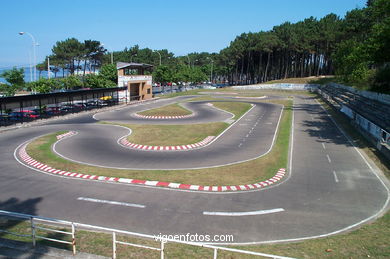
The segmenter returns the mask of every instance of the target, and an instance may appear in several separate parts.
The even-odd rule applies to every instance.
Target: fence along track
[[[156,240],[155,236],[133,232],[96,226],[85,224],[37,216],[0,210],[0,216],[11,218],[26,220],[30,220],[31,234],[23,234],[12,232],[0,228],[0,232],[23,237],[31,237],[33,246],[35,247],[37,239],[47,240],[53,242],[68,244],[72,246],[73,255],[76,255],[76,230],[89,230],[103,232],[112,234],[112,258],[117,258],[117,245],[123,245],[158,251],[160,252],[160,258],[164,259],[165,251],[165,244],[169,242],[207,248],[213,250],[213,258],[216,259],[218,256],[218,251],[225,251],[243,254],[266,257],[266,258],[285,259],[292,259],[291,257],[287,257],[250,251],[200,243],[177,240],[166,238]],[[117,234],[119,234],[134,237],[145,238],[161,244],[159,248],[132,243],[120,241],[117,240]],[[72,241],[61,240],[38,235],[36,230],[42,230],[71,236]],[[38,222],[55,227],[62,226],[69,227],[71,228],[71,232],[45,227],[36,226]]]

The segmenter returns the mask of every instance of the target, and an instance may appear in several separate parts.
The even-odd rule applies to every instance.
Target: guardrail
[[[213,258],[216,259],[219,251],[225,251],[243,254],[266,257],[266,258],[285,259],[292,259],[294,258],[263,253],[231,248],[201,243],[183,241],[174,239],[164,238],[157,240],[155,236],[133,232],[96,226],[43,217],[0,210],[0,215],[9,218],[13,218],[29,220],[31,225],[31,234],[22,234],[1,229],[0,232],[22,237],[31,237],[33,246],[35,247],[37,239],[47,240],[53,242],[68,244],[72,246],[73,255],[76,255],[76,228],[78,229],[98,231],[112,234],[112,258],[117,259],[117,245],[123,245],[158,251],[160,252],[160,258],[164,259],[165,251],[165,244],[169,242],[194,246],[208,248],[213,250]],[[148,239],[159,243],[160,247],[155,247],[120,241],[117,238],[117,234]],[[71,236],[72,241],[69,241],[45,237],[37,234],[37,230],[42,230]],[[37,226],[37,222],[42,222],[46,225],[55,226],[66,226],[71,228],[71,232],[44,227]]]

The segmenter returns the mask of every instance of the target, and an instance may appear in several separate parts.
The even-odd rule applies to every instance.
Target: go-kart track
[[[164,234],[233,235],[235,244],[264,243],[299,240],[335,234],[352,228],[373,219],[385,211],[389,200],[389,190],[373,166],[358,152],[314,98],[305,96],[296,96],[294,100],[292,133],[289,151],[289,164],[282,180],[268,187],[245,191],[223,192],[195,191],[113,182],[105,182],[61,176],[41,172],[23,163],[17,152],[19,147],[37,137],[60,131],[73,131],[78,133],[62,139],[55,144],[53,151],[70,161],[107,168],[168,170],[209,168],[242,162],[266,155],[271,150],[283,110],[282,106],[248,98],[226,98],[226,101],[248,102],[254,105],[242,118],[232,123],[226,131],[206,145],[191,150],[152,150],[148,151],[125,147],[118,142],[131,133],[127,128],[105,124],[96,124],[97,120],[117,123],[160,124],[188,124],[227,121],[232,122],[232,115],[207,104],[213,101],[183,102],[194,97],[179,97],[148,102],[90,115],[81,115],[73,118],[0,133],[1,152],[0,157],[0,209],[10,211],[36,215],[154,235]],[[160,107],[179,102],[195,114],[182,118],[160,119],[136,116],[137,112]]]

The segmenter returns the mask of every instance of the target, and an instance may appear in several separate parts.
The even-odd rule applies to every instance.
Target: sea
[[[30,67],[23,67],[24,71],[24,78],[25,82],[29,82],[34,81],[34,73],[32,68],[30,71]],[[37,69],[36,74],[37,81],[40,78],[48,78],[48,72],[46,71],[39,72]],[[10,70],[13,68],[0,68],[0,74],[8,70]],[[62,70],[55,75],[58,77],[62,77],[63,75]],[[0,77],[0,82],[2,83],[6,83],[6,80],[2,77]],[[53,72],[51,72],[50,75],[51,78],[54,78],[55,76]],[[67,75],[67,71],[65,69],[65,76]]]

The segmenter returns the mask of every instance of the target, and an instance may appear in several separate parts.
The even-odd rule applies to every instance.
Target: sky
[[[1,0],[0,27],[0,69],[9,68],[13,66],[28,66],[32,55],[32,39],[27,35],[18,35],[22,31],[31,33],[39,45],[36,49],[38,63],[42,62],[46,56],[51,54],[51,49],[56,42],[74,37],[81,41],[91,39],[100,41],[110,51],[119,51],[137,44],[142,48],[161,49],[167,49],[178,56],[194,52],[218,52],[229,45],[234,38],[244,32],[251,32],[266,31],[277,25],[287,21],[296,22],[312,16],[318,19],[332,12],[342,17],[350,10],[364,7],[367,0],[194,0],[86,0],[49,1],[45,0]]]

